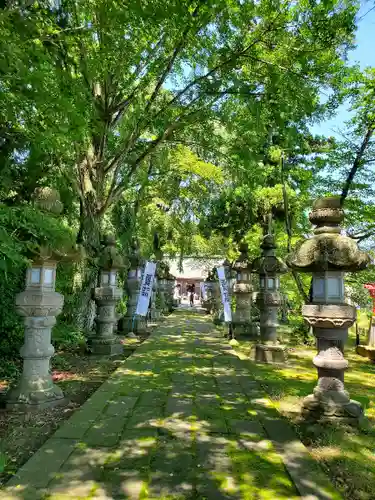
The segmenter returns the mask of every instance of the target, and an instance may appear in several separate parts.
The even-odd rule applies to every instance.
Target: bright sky
[[[362,70],[368,66],[375,67],[375,8],[370,10],[374,5],[374,1],[364,1],[358,15],[358,29],[356,37],[356,49],[349,53],[349,63],[359,63]],[[350,118],[350,114],[345,105],[339,108],[335,117],[331,119],[311,127],[311,131],[315,134],[340,137],[339,129],[344,129],[344,122]]]

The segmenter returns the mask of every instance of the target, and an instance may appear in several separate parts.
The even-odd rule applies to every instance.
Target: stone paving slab
[[[276,412],[259,385],[251,378],[251,362],[236,355],[207,317],[182,310],[170,316],[57,431],[17,473],[0,493],[0,499],[15,500],[119,499],[142,500],[253,500],[289,500],[299,498],[307,500],[324,500],[340,498],[288,424]]]

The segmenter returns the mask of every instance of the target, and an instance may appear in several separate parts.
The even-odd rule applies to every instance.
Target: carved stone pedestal
[[[303,402],[302,415],[305,419],[317,421],[338,420],[357,425],[363,418],[363,410],[359,402],[350,399],[349,395],[344,386],[344,373],[348,366],[348,362],[344,356],[344,346],[348,336],[348,328],[355,322],[356,312],[354,307],[346,304],[334,305],[321,305],[311,304],[303,306],[302,313],[307,322],[313,326],[313,332],[317,340],[317,347],[318,353],[313,360],[313,364],[317,368],[318,376],[318,383],[312,394],[306,397]]]
[[[50,371],[50,359],[54,353],[54,349],[51,343],[51,330],[57,320],[53,315],[61,313],[64,298],[56,292],[43,292],[43,294],[25,291],[18,295],[16,301],[18,313],[24,316],[25,330],[25,341],[20,351],[20,355],[23,359],[23,369],[21,377],[16,386],[10,388],[6,396],[6,409],[25,412],[39,410],[65,404],[66,400],[61,389],[53,383]],[[27,315],[33,313],[32,309],[41,316],[33,317]],[[40,302],[37,307],[35,302]]]
[[[287,361],[288,353],[287,347],[282,345],[278,345],[272,344],[268,345],[264,344],[257,344],[252,347],[251,358],[255,361],[260,363],[275,364],[282,364]]]

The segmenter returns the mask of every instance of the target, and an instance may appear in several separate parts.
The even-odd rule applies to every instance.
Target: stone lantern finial
[[[38,208],[47,212],[54,215],[60,215],[63,210],[63,205],[60,199],[60,195],[58,191],[52,188],[48,187],[40,187],[35,190],[33,195],[34,203]]]
[[[344,420],[351,423],[357,423],[364,414],[360,403],[350,400],[344,386],[344,373],[349,364],[344,357],[344,344],[347,338],[349,327],[355,322],[356,314],[355,307],[344,303],[344,272],[357,272],[367,267],[371,260],[366,253],[359,250],[354,240],[341,234],[340,222],[345,218],[338,198],[329,197],[316,200],[310,215],[310,221],[316,225],[313,237],[297,244],[295,249],[287,258],[288,266],[301,272],[311,272],[313,276],[312,295],[312,302],[303,306],[302,314],[307,323],[313,327],[313,332],[317,340],[318,353],[313,362],[318,372],[318,382],[313,394],[305,398],[302,412],[305,417],[314,420]]]
[[[101,269],[106,271],[111,269],[120,270],[126,268],[124,260],[122,256],[118,251],[116,247],[116,240],[114,234],[106,234],[103,239],[104,247],[101,253],[98,264]]]

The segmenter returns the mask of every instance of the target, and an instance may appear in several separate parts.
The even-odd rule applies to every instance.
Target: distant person
[[[190,306],[193,307],[194,305],[195,288],[195,286],[193,283],[190,288]]]

